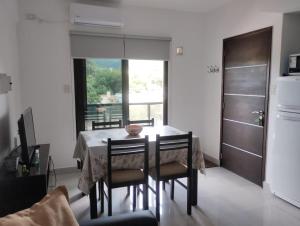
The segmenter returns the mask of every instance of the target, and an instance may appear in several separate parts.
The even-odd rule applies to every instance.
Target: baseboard
[[[264,193],[271,195],[272,195],[270,184],[268,182],[264,181],[263,184],[263,189]]]
[[[284,194],[283,194],[279,192],[275,192],[274,195],[278,198],[288,203],[288,204],[292,204],[294,206],[298,208],[300,208],[300,202],[296,200],[292,199]]]
[[[65,168],[56,168],[55,170],[56,174],[60,174],[75,173],[81,171],[79,170],[75,167],[67,167]]]
[[[203,152],[204,158],[205,159],[217,165],[218,166],[220,166],[220,160],[210,156],[204,153]]]

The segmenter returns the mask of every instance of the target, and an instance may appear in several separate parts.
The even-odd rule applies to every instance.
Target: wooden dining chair
[[[128,120],[127,124],[129,125],[134,124],[139,124],[143,126],[154,126],[154,118],[153,118],[149,120]]]
[[[107,176],[100,182],[101,192],[101,213],[104,209],[104,196],[106,196],[108,203],[108,215],[111,216],[112,214],[112,189],[116,188],[123,187],[133,186],[134,190],[133,195],[133,209],[135,212],[136,206],[136,196],[137,186],[143,185],[143,209],[148,209],[148,172],[149,168],[148,163],[149,159],[148,155],[149,151],[149,140],[148,136],[144,136],[146,137],[141,139],[119,140],[114,140],[108,139],[107,160]],[[112,167],[112,158],[116,157],[132,155],[140,154],[143,155],[144,160],[143,169],[118,169],[114,170]],[[107,187],[107,194],[105,193],[103,184],[105,183]]]
[[[92,130],[100,130],[116,128],[122,128],[122,120],[118,120],[118,121],[101,122],[98,122],[92,121]]]
[[[92,121],[92,130],[101,130],[115,128],[122,128],[122,120],[117,120],[119,121],[104,122],[100,122]],[[79,160],[77,161],[78,169],[79,167],[82,171],[83,164],[83,160]]]
[[[150,177],[156,182],[156,187],[155,189],[149,186],[150,190],[155,193],[156,197],[156,215],[158,222],[160,219],[160,182],[171,180],[171,189],[170,194],[171,200],[174,200],[174,182],[176,182],[182,186],[187,190],[187,214],[191,216],[192,199],[191,201],[192,191],[192,131],[187,134],[180,135],[164,136],[156,135],[156,144],[155,163],[155,167],[149,170]],[[176,161],[168,163],[160,164],[160,153],[167,151],[174,151],[177,150],[187,151],[187,159],[186,163]],[[180,178],[187,178],[187,186],[177,179]]]
[[[121,128],[122,126],[122,120],[117,120],[119,121],[100,122],[92,121],[92,130],[102,130],[116,128]],[[101,199],[101,184],[98,184],[98,187],[99,199]],[[83,166],[83,161],[81,161],[81,166]],[[127,193],[130,193],[130,186],[128,189],[129,192]]]

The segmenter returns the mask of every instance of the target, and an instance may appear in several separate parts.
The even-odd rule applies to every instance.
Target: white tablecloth
[[[78,188],[84,193],[88,194],[90,189],[98,180],[106,175],[107,161],[107,143],[102,141],[108,138],[115,139],[128,139],[133,138],[128,135],[124,128],[113,129],[89,131],[80,132],[74,152],[73,157],[84,161],[82,172],[79,181]],[[144,137],[145,135],[149,135],[149,166],[150,168],[155,166],[155,146],[156,134],[160,134],[161,136],[168,135],[176,135],[186,133],[169,126],[162,126],[160,127],[145,127],[139,137]],[[139,154],[140,155],[133,155],[119,156],[111,160],[113,169],[120,168],[118,169],[127,168],[143,168],[143,155]],[[203,155],[200,149],[199,138],[193,135],[193,169],[199,169],[201,173],[204,173],[205,165]],[[186,151],[182,150],[177,151],[168,151],[164,153],[161,153],[161,163],[171,162],[175,160],[186,162]]]

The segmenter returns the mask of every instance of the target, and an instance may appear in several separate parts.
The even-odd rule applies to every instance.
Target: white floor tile
[[[267,193],[260,187],[222,168],[216,167],[207,169],[207,175],[199,175],[198,188],[198,206],[193,208],[191,217],[186,214],[186,191],[179,185],[175,185],[175,200],[171,201],[169,197],[169,185],[166,186],[166,191],[162,192],[161,213],[161,226],[188,226],[190,225],[213,226],[281,226],[285,225],[292,226],[300,226],[300,209],[299,209],[272,195]],[[57,177],[57,185],[66,185],[69,191],[71,206],[78,221],[89,219],[89,200],[87,196],[82,197],[80,192],[77,188],[78,179],[80,172],[76,173],[59,175]],[[132,197],[126,197],[126,188],[122,189],[117,189],[113,190],[113,215],[132,211]],[[155,208],[154,195],[149,190],[149,203],[150,209],[154,212]],[[142,195],[138,200],[138,209],[142,209]],[[107,215],[105,211],[104,215]]]

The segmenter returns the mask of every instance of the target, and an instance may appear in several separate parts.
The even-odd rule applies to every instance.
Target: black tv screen
[[[10,135],[9,114],[9,107],[7,94],[1,94],[0,92],[0,168],[3,162],[3,161],[10,151],[10,138],[11,140]]]
[[[35,149],[36,143],[35,131],[34,126],[32,110],[29,106],[23,113],[20,118],[18,122],[19,133],[22,151],[21,152],[21,162],[29,167],[30,167],[30,163],[31,157]]]

